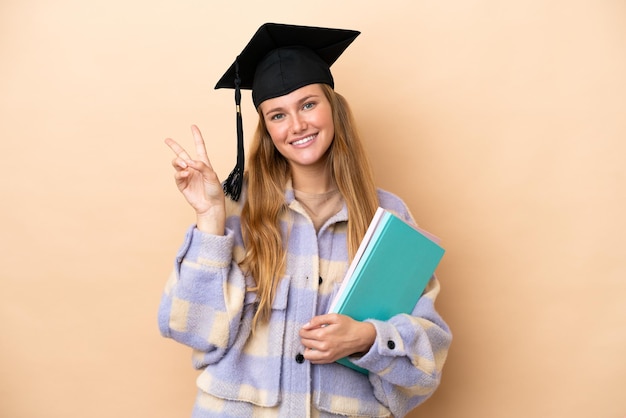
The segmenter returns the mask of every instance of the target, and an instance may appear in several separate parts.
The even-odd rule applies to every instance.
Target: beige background
[[[194,217],[173,185],[169,151],[162,141],[168,135],[190,145],[189,125],[196,122],[203,129],[214,164],[223,179],[234,163],[235,141],[232,91],[213,91],[213,85],[260,24],[267,21],[351,28],[364,32],[334,68],[337,89],[351,101],[374,166],[379,185],[403,196],[422,226],[441,236],[448,251],[438,272],[443,285],[439,308],[452,327],[455,338],[440,390],[411,417],[594,417],[626,416],[626,248],[624,244],[626,197],[626,3],[620,0],[433,1],[419,0],[286,2],[282,1],[2,0],[0,4],[0,170],[1,181],[0,300],[0,416],[10,418],[188,417],[195,392],[189,349],[159,337],[155,318],[160,294],[185,229]],[[256,119],[247,93],[244,108],[247,135],[252,132]]]

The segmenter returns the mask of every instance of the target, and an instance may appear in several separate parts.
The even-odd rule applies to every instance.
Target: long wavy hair
[[[286,250],[279,223],[281,216],[287,209],[284,197],[286,184],[291,175],[288,161],[277,151],[267,130],[263,115],[259,111],[259,121],[251,148],[246,172],[247,186],[247,198],[241,211],[241,225],[245,248],[245,256],[240,264],[244,272],[254,278],[255,287],[248,291],[256,291],[258,307],[253,319],[253,330],[260,323],[268,322],[271,312],[271,308],[279,281],[284,274],[286,262]],[[353,258],[378,205],[377,192],[370,166],[365,151],[358,134],[351,111],[346,100],[326,84],[321,84],[323,91],[331,106],[335,136],[329,148],[327,161],[329,170],[347,206],[348,213],[347,232],[348,257]]]

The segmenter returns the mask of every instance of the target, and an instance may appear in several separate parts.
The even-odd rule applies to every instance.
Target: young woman
[[[411,313],[398,315],[387,321],[357,321],[343,315],[326,313],[377,207],[384,207],[410,223],[414,222],[406,205],[395,195],[376,188],[346,101],[335,90],[329,67],[359,32],[285,25],[267,24],[262,26],[234,64],[235,88],[250,88],[260,118],[241,188],[225,188],[230,198],[224,196],[223,186],[211,166],[200,130],[192,126],[196,157],[170,138],[165,141],[176,155],[173,161],[177,186],[196,213],[196,224],[189,229],[163,296],[159,312],[161,333],[193,348],[193,365],[202,371],[197,381],[198,391],[193,417],[402,417],[426,399],[437,389],[451,338],[450,330],[433,307],[440,285],[434,276]],[[367,375],[335,362],[344,357],[367,371]],[[329,58],[328,48],[338,48]]]

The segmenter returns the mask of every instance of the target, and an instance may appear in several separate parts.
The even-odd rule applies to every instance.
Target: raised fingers
[[[170,138],[166,138],[165,141],[166,145],[180,158],[188,161],[192,159],[189,155],[177,142]]]
[[[194,139],[196,154],[198,155],[198,159],[210,166],[210,162],[207,153],[205,143],[203,139],[202,135],[199,129],[195,124],[191,126],[192,135]]]

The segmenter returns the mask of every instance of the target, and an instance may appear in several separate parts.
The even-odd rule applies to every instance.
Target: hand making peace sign
[[[225,211],[225,198],[221,183],[212,167],[206,152],[206,147],[201,133],[196,125],[192,125],[191,129],[195,144],[197,159],[192,159],[188,153],[177,142],[170,138],[165,139],[165,142],[177,156],[171,161],[175,171],[175,179],[177,187],[195,211],[197,218],[197,228],[205,232],[220,235],[224,235]]]

